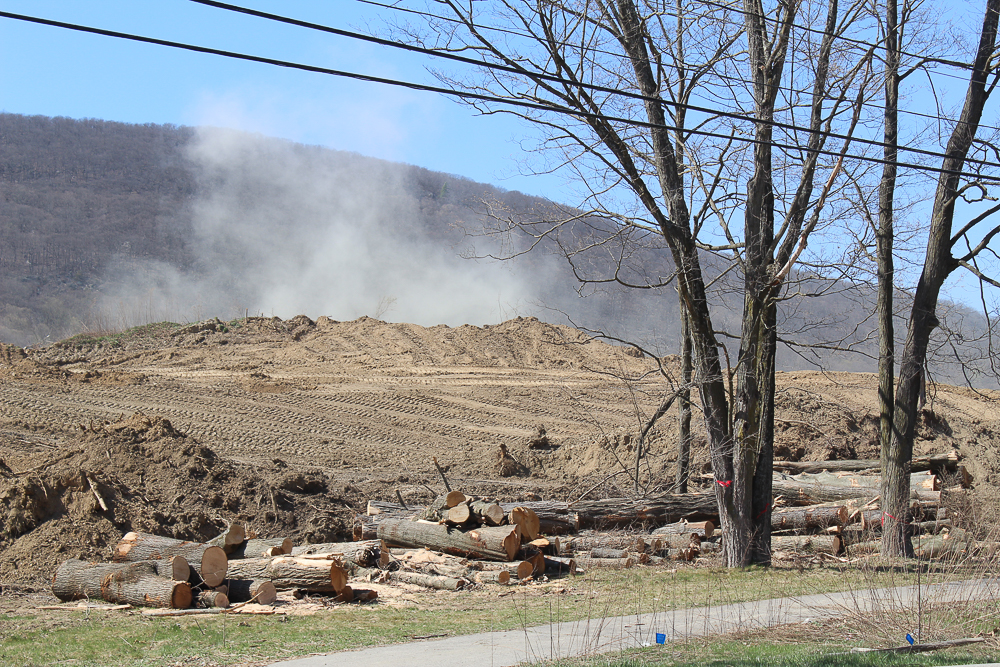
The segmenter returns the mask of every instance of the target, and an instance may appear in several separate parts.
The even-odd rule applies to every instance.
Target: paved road
[[[363,665],[367,667],[509,667],[523,662],[610,652],[655,644],[657,633],[664,634],[666,641],[842,616],[849,612],[910,608],[917,603],[917,586],[775,599],[729,605],[559,623],[503,632],[482,633],[429,641],[375,647],[274,663],[271,667],[331,667],[337,665]],[[924,599],[939,601],[996,598],[1000,593],[1000,579],[983,579],[921,587]]]

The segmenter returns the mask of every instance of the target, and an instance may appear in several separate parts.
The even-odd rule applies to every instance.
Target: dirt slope
[[[363,318],[349,323],[301,316],[288,320],[253,318],[226,323],[214,320],[187,326],[155,325],[105,338],[78,337],[38,350],[0,349],[0,581],[40,581],[54,562],[71,555],[98,557],[128,529],[158,529],[188,539],[208,538],[228,521],[245,521],[260,532],[316,541],[345,537],[353,514],[362,511],[366,498],[425,500],[441,483],[431,459],[436,456],[456,485],[512,500],[531,494],[572,500],[596,485],[592,495],[629,493],[633,485],[623,467],[631,462],[640,415],[652,414],[665,391],[656,362],[588,338],[576,330],[523,317],[490,327],[422,327]],[[779,373],[777,452],[782,459],[875,458],[875,377],[864,374]],[[992,500],[1000,466],[1000,422],[996,396],[941,385],[924,413],[917,453],[959,449],[986,498]],[[643,464],[641,484],[652,493],[672,480],[676,426],[671,414],[653,431],[651,457]],[[497,467],[497,452],[503,443],[521,465],[518,476]],[[703,437],[699,437],[695,465],[707,473]],[[539,448],[527,447],[541,424],[546,432]],[[662,367],[672,373],[676,360],[666,358]],[[97,495],[110,507],[101,511]]]

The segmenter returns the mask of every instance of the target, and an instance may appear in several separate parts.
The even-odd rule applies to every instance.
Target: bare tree
[[[650,0],[500,1],[482,4],[440,0],[429,5],[444,15],[432,20],[435,37],[421,40],[417,30],[408,31],[425,46],[477,56],[486,66],[477,80],[438,73],[451,86],[490,98],[472,102],[486,114],[505,109],[547,131],[547,145],[586,188],[583,204],[558,219],[548,215],[497,215],[509,230],[524,234],[532,247],[553,238],[573,264],[581,250],[625,248],[629,241],[656,235],[670,259],[692,349],[693,375],[708,439],[728,566],[769,561],[776,324],[781,293],[818,225],[850,144],[870,76],[870,52],[841,48],[835,39],[861,21],[861,0],[842,9],[838,0],[747,0],[718,3]],[[727,396],[729,377],[720,364],[720,345],[710,309],[710,276],[704,265],[705,252],[724,260],[742,276],[744,299],[734,397]],[[610,254],[611,271],[597,279],[631,284],[622,271],[624,252]],[[799,20],[811,27],[792,36]],[[835,150],[827,147],[832,133],[838,131]]]
[[[962,178],[969,152],[975,141],[985,105],[999,80],[996,63],[998,24],[1000,17],[1000,0],[987,0],[985,15],[966,93],[964,107],[951,133],[942,162],[942,170],[935,193],[922,272],[914,294],[893,408],[892,436],[882,453],[883,555],[912,556],[912,548],[906,526],[909,497],[909,470],[919,411],[920,397],[931,334],[939,323],[936,313],[940,290],[946,279],[959,267],[967,268],[982,281],[1000,287],[1000,281],[981,272],[976,260],[1000,231],[1000,226],[988,229],[977,243],[970,241],[970,234],[1000,209],[1000,205],[991,207],[967,222],[955,233],[953,227],[956,204],[974,194],[986,195],[987,187],[981,180]],[[965,252],[955,252],[962,242],[966,244]]]

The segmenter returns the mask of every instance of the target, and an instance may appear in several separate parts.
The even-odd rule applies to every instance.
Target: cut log
[[[354,591],[349,585],[345,585],[341,590],[333,599],[334,602],[346,603],[350,603],[354,601]]]
[[[597,568],[625,569],[633,567],[636,562],[631,558],[609,559],[586,557],[575,557],[575,565],[584,569]]]
[[[596,548],[591,550],[590,555],[591,558],[609,559],[620,559],[633,557],[634,555],[625,550],[608,548]]]
[[[809,461],[792,462],[788,461],[774,461],[773,466],[774,470],[787,471],[791,473],[851,472],[874,471],[880,470],[880,460],[867,460]],[[934,471],[937,475],[944,471],[957,471],[959,467],[958,462],[961,458],[956,450],[926,457],[916,457],[911,460],[911,472],[917,472]]]
[[[469,505],[472,512],[480,524],[488,526],[498,526],[502,524],[506,514],[502,508],[498,503],[481,500],[473,500]]]
[[[408,513],[410,516],[422,513],[427,510],[427,506],[410,505],[404,506],[400,504],[391,502],[368,500],[366,511],[368,515],[373,516],[384,514],[389,514],[400,515]]]
[[[696,521],[694,522],[682,521],[665,525],[656,529],[651,532],[652,535],[657,536],[668,534],[695,534],[704,539],[713,539],[715,531],[715,524],[711,521]]]
[[[845,505],[829,507],[808,507],[772,510],[771,523],[772,530],[800,530],[822,528],[830,526],[841,526],[847,523],[849,512]]]
[[[270,538],[268,539],[250,539],[245,541],[237,548],[230,552],[230,559],[245,558],[253,558],[270,557],[291,554],[293,549],[293,541],[289,538]]]
[[[540,520],[536,513],[531,509],[520,506],[512,509],[507,515],[508,524],[519,526],[522,538],[529,541],[538,538],[540,527]]]
[[[397,571],[391,572],[368,569],[358,569],[358,577],[367,578],[373,581],[390,581],[411,584],[438,590],[460,590],[468,583],[466,579],[404,571]]]
[[[157,575],[155,567],[149,563],[90,563],[75,559],[64,562],[57,570],[52,581],[52,591],[55,596],[64,601],[83,599],[101,599],[112,603],[177,609],[189,607],[193,598],[190,586],[186,581],[174,581]]]
[[[144,533],[130,532],[123,537],[113,551],[113,561],[118,562],[129,562],[164,559],[178,555],[184,557],[208,587],[213,588],[221,584],[226,578],[228,558],[221,547],[195,542],[188,542]]]
[[[526,579],[532,576],[534,569],[534,563],[526,560],[510,563],[488,562],[480,562],[475,565],[483,571],[507,571],[513,577],[519,579]]]
[[[467,498],[464,493],[457,491],[450,491],[444,498],[446,508],[452,508],[467,502]]]
[[[607,529],[643,525],[661,525],[686,519],[696,521],[717,519],[718,511],[714,493],[692,493],[688,494],[673,494],[652,498],[633,500],[625,498],[618,498],[590,501],[581,501],[573,505],[583,528]]]
[[[772,550],[805,552],[814,553],[825,553],[837,556],[842,550],[842,541],[838,535],[803,535],[801,536],[772,536],[771,541]]]
[[[772,480],[772,494],[776,496],[781,495],[790,503],[796,505],[815,505],[828,502],[842,501],[860,498],[874,498],[880,494],[879,477],[841,476],[828,473],[789,475],[775,473]],[[911,486],[911,498],[930,501],[940,501],[940,492]]]
[[[634,552],[644,552],[648,545],[643,537],[632,534],[586,534],[560,540],[560,553],[571,553],[589,551],[598,548],[622,549]]]
[[[198,594],[196,600],[199,605],[208,608],[228,608],[230,604],[227,594],[213,590],[211,591],[203,591]]]
[[[338,592],[347,582],[347,573],[338,561],[281,556],[276,558],[244,559],[232,561],[229,575],[230,581],[242,579],[253,580],[270,580],[278,590],[293,589],[299,588],[315,592]]]
[[[459,556],[501,561],[513,560],[519,549],[521,540],[518,528],[514,526],[484,527],[467,531],[463,531],[442,525],[394,519],[382,522],[378,529],[378,537],[389,545],[416,548],[424,547],[437,551]]]
[[[228,583],[228,596],[231,602],[239,603],[253,601],[263,605],[272,605],[277,599],[277,592],[273,583],[267,580],[237,579],[230,579]]]
[[[227,555],[232,553],[238,549],[246,539],[246,535],[244,526],[238,523],[234,523],[229,526],[227,530],[215,538],[205,543],[207,544],[220,547]]]
[[[509,571],[505,570],[497,570],[495,571],[483,571],[473,572],[469,575],[472,580],[478,583],[489,583],[493,584],[506,585],[510,583],[511,575]]]
[[[375,600],[378,598],[378,591],[367,589],[354,589],[354,600],[358,602],[367,602]]]
[[[187,581],[190,579],[191,569],[186,559],[182,556],[178,555],[159,560],[137,561],[141,563],[147,563],[153,566],[158,576],[177,581]]]
[[[689,533],[670,533],[658,535],[650,535],[647,541],[647,545],[646,553],[658,554],[665,549],[671,549],[699,547],[703,541],[701,536],[695,532]]]
[[[469,505],[465,503],[461,503],[448,509],[445,520],[449,525],[460,526],[470,522],[473,518],[473,514]],[[478,521],[474,522],[478,525]]]
[[[975,551],[975,541],[970,534],[960,529],[952,529],[951,531],[928,537],[923,537],[913,540],[914,553],[919,558],[941,558],[949,556],[958,556]]]
[[[363,541],[342,543],[325,543],[293,547],[291,556],[322,555],[336,556],[346,563],[353,563],[359,567],[387,567],[391,559],[391,553],[381,540],[375,539]]]
[[[553,556],[545,556],[545,574],[560,575],[566,574],[573,575],[577,573],[577,568],[575,558]]]

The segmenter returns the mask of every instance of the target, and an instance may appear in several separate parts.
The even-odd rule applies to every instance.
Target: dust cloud
[[[474,214],[445,186],[432,192],[420,179],[438,175],[407,166],[233,130],[200,127],[187,150],[188,166],[195,176],[196,193],[184,218],[190,218],[188,266],[175,266],[160,262],[118,262],[109,272],[107,285],[121,285],[106,295],[100,307],[118,327],[161,320],[190,321],[212,317],[228,318],[247,313],[285,318],[301,314],[347,320],[367,315],[391,321],[449,325],[495,323],[517,315],[537,314],[529,281],[502,263],[463,259],[468,244],[454,224]]]

